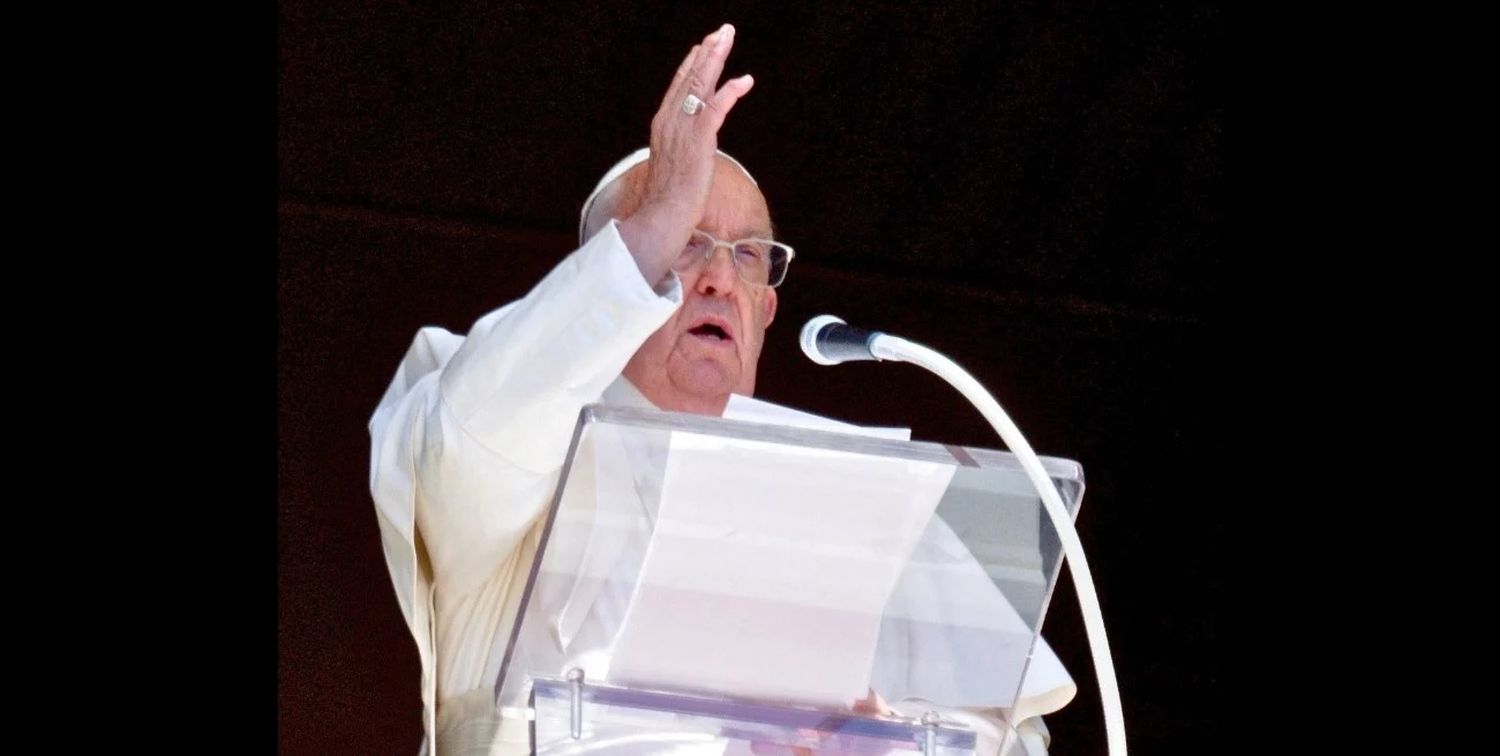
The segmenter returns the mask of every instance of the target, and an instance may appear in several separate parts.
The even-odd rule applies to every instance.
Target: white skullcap
[[[579,228],[579,244],[587,242],[586,233],[587,221],[594,202],[604,189],[630,169],[646,161],[650,155],[649,147],[644,147],[637,150],[617,163],[607,171],[584,202],[581,213]],[[727,160],[738,169],[758,188],[758,182],[738,160],[721,150],[716,150],[717,155]]]

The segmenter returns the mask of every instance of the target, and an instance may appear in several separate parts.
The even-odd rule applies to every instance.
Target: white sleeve
[[[463,340],[449,336],[454,347],[428,358],[423,370],[401,370],[372,422],[372,489],[383,518],[397,523],[391,530],[414,541],[419,531],[433,575],[459,594],[489,576],[513,551],[546,501],[546,490],[563,460],[580,408],[597,399],[641,345],[681,304],[681,286],[674,275],[656,292],[646,282],[612,222],[554,268],[523,298],[480,318]]]
[[[561,464],[579,409],[596,399],[619,374],[639,346],[681,305],[681,287],[674,275],[660,295],[645,281],[612,221],[577,251],[564,260],[518,303],[481,318],[441,373],[440,392],[448,414],[470,438],[517,466],[535,472],[551,472]]]

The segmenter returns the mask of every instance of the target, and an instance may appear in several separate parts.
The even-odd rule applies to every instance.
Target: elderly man
[[[773,321],[792,250],[775,242],[766,202],[747,170],[717,149],[717,133],[734,106],[754,85],[749,74],[718,84],[735,30],[726,24],[693,47],[677,71],[651,123],[650,147],[625,160],[606,176],[584,208],[580,225],[581,245],[524,297],[479,319],[464,338],[433,327],[421,330],[370,422],[372,441],[371,485],[389,569],[420,654],[427,754],[526,753],[527,731],[501,722],[493,705],[493,688],[539,540],[543,512],[556,488],[574,423],[583,405],[598,401],[714,415],[722,414],[731,393],[752,395],[765,331]]]

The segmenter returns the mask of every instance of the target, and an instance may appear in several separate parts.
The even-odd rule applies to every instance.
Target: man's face
[[[720,414],[729,393],[752,395],[765,331],[774,318],[778,300],[774,289],[748,284],[737,275],[728,246],[720,246],[707,261],[679,274],[683,289],[683,306],[636,351],[623,373],[650,401],[663,409]],[[746,237],[772,238],[769,213],[763,196],[745,175],[722,159],[717,159],[714,180],[703,218],[696,227],[727,243]]]

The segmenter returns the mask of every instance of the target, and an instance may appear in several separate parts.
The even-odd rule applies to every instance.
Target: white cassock
[[[641,406],[650,404],[619,375],[638,347],[673,314],[683,299],[679,280],[673,274],[656,290],[646,283],[612,221],[549,273],[528,295],[478,319],[465,338],[433,326],[420,330],[371,419],[371,487],[386,560],[404,617],[418,645],[426,754],[519,754],[530,750],[525,722],[499,719],[493,689],[538,544],[543,512],[552,500],[580,409],[596,401]],[[1044,753],[1047,734],[1038,715],[1018,726],[1021,737],[1009,754]],[[1072,681],[1045,693],[1045,714],[1071,699]],[[985,716],[953,712],[982,733],[995,727]],[[1041,654],[1055,662],[1050,649],[1039,643]]]

